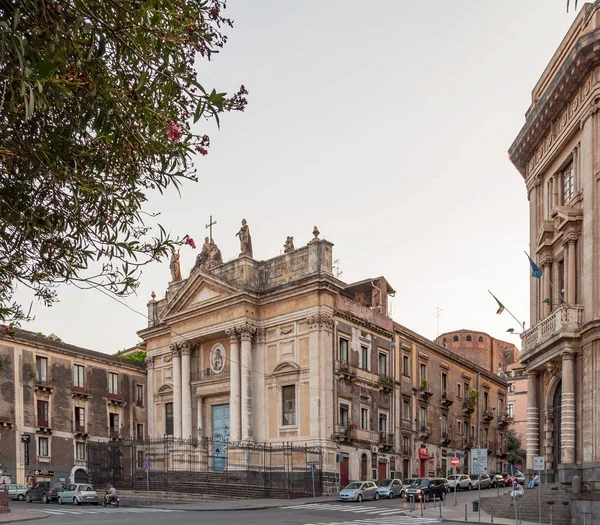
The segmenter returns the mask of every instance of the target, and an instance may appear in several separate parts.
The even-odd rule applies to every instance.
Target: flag
[[[496,314],[500,314],[504,311],[505,307],[504,306],[498,299],[495,295],[490,292],[489,292],[496,301],[498,305],[498,308]]]
[[[533,261],[529,255],[527,255],[528,258],[531,266],[532,272],[532,277],[539,279],[542,277],[543,273],[542,271],[537,264]]]

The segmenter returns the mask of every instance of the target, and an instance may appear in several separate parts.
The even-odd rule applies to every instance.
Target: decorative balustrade
[[[567,336],[572,335],[577,333],[582,322],[583,318],[583,306],[579,305],[569,305],[563,304],[556,310],[521,335],[522,343],[522,356],[536,347],[541,345],[552,338],[559,335]]]

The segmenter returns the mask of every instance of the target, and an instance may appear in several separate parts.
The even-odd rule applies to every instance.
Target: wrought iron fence
[[[87,464],[91,482],[100,487],[111,483],[119,489],[146,490],[147,482],[151,491],[232,495],[240,497],[276,497],[287,498],[311,496],[313,492],[313,475],[316,496],[323,495],[323,455],[321,449],[289,443],[271,444],[240,442],[234,443],[206,438],[199,440],[189,440],[167,437],[153,440],[118,440],[104,443],[88,442]],[[149,460],[150,468],[147,474],[143,465]]]

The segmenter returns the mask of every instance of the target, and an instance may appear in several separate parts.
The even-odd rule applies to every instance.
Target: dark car
[[[37,482],[34,486],[27,490],[26,497],[26,502],[41,501],[44,503],[48,503],[51,501],[57,501],[58,493],[63,487],[64,483],[54,482]]]
[[[448,491],[448,481],[444,478],[418,478],[404,491],[404,498],[408,500],[423,501],[427,502],[434,499],[440,500],[444,500]]]

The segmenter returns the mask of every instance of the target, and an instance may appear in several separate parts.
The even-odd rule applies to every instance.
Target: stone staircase
[[[539,492],[541,488],[542,523],[551,523],[555,525],[571,525],[570,496],[557,482],[532,489],[524,488],[524,495],[517,498],[517,509],[519,517],[522,521],[538,522],[539,516]],[[493,504],[493,517],[500,517],[514,520],[515,514],[513,500],[510,496],[510,490],[506,488],[501,491],[501,497],[487,497],[481,499],[481,509],[489,513]]]

